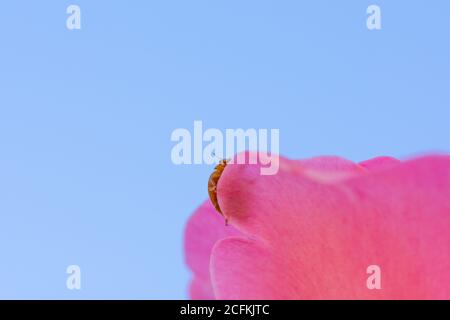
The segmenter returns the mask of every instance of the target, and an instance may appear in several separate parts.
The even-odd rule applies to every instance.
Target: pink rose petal
[[[210,278],[210,271],[209,271],[211,251],[216,242],[221,239],[241,234],[232,226],[226,227],[223,219],[213,206],[209,200],[198,208],[187,224],[185,232],[185,241],[184,241],[186,256],[186,262],[189,267],[194,273],[194,278],[191,282],[189,291],[191,298],[201,300],[214,299]]]
[[[280,170],[276,176],[260,176],[259,165],[231,165],[226,168],[218,184],[218,197],[220,206],[229,223],[238,230],[224,231],[223,218],[213,211],[219,219],[211,218],[210,208],[200,211],[209,215],[195,213],[190,223],[196,226],[198,235],[203,232],[207,244],[186,244],[188,262],[197,277],[210,279],[215,297],[221,299],[450,299],[450,156],[429,156],[405,162],[389,158],[380,158],[357,164],[335,157],[323,157],[299,162],[280,158]],[[380,265],[382,277],[382,290],[369,290],[366,285],[369,265]],[[209,230],[216,223],[219,230],[213,234]],[[192,241],[188,225],[187,242]],[[210,261],[210,268],[205,270],[206,260]]]

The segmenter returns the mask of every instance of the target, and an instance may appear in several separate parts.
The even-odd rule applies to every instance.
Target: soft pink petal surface
[[[185,232],[185,241],[184,241],[186,256],[186,262],[192,271],[194,275],[190,285],[189,292],[191,299],[206,300],[215,298],[211,284],[210,277],[210,260],[212,248],[216,243],[220,239],[241,234],[233,226],[225,226],[224,220],[215,209],[209,200],[198,208],[187,224]]]
[[[219,182],[218,191],[219,204],[230,225],[224,228],[222,217],[208,204],[201,207],[190,220],[186,235],[186,250],[188,263],[195,275],[191,291],[191,298],[249,299],[450,299],[450,156],[429,156],[403,162],[390,158],[378,158],[358,164],[336,157],[324,157],[300,161],[281,159],[278,175],[260,176],[259,165],[231,165],[226,168]],[[369,290],[366,285],[367,269],[371,265],[380,265],[382,277],[382,290]],[[201,287],[196,282],[205,283]]]

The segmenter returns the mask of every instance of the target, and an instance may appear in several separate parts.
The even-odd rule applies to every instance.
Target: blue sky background
[[[261,0],[119,1],[16,1],[2,2],[0,9],[0,298],[146,298],[150,299],[185,298],[190,274],[184,265],[182,246],[183,228],[190,214],[206,197],[206,182],[213,167],[204,165],[174,166],[170,158],[170,133],[177,128],[192,128],[194,120],[202,120],[206,128],[280,128],[281,154],[295,159],[332,153],[357,161],[380,155],[390,155],[403,158],[429,151],[450,152],[450,82],[449,1],[265,1]],[[382,12],[382,31],[369,31],[366,27],[366,7],[371,4],[380,5]],[[66,288],[66,266],[78,264],[82,272],[82,291],[71,291]],[[82,30],[66,30],[66,6],[78,3],[82,13]]]

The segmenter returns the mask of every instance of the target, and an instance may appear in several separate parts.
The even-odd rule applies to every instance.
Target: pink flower
[[[390,158],[378,158],[357,164],[337,157],[323,157],[300,161],[281,158],[279,174],[268,176],[260,175],[259,165],[227,165],[219,181],[217,192],[220,207],[229,224],[225,227],[223,218],[207,200],[188,221],[185,237],[186,261],[194,275],[190,288],[190,297],[196,299],[450,299],[450,156],[427,156],[403,162]],[[373,265],[380,267],[381,289],[369,289],[367,268]]]

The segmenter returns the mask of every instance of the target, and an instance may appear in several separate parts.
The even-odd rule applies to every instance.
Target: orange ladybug
[[[220,178],[226,166],[227,166],[228,160],[221,160],[217,166],[215,168],[214,172],[210,175],[208,183],[208,193],[211,201],[217,211],[222,215],[223,215],[218,202],[217,193],[217,185]]]

